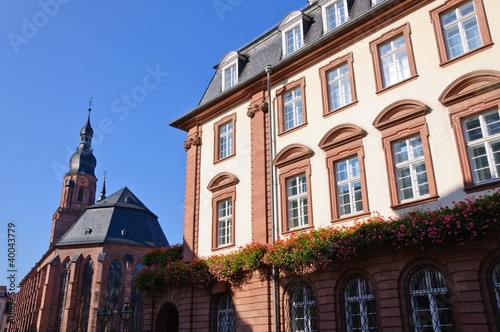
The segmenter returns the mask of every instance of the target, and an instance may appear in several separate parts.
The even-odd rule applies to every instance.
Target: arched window
[[[231,332],[235,331],[235,311],[233,302],[230,296],[226,293],[222,293],[213,298],[211,309],[211,332]]]
[[[297,332],[314,332],[318,331],[317,324],[316,305],[316,301],[313,289],[308,285],[304,283],[298,283],[291,287],[288,293],[288,304],[287,308],[288,318],[288,331]]]
[[[143,318],[143,294],[139,291],[135,285],[135,280],[139,272],[143,267],[142,262],[138,262],[134,265],[134,269],[132,273],[132,280],[133,278],[131,293],[131,301],[130,301],[134,308],[134,314],[132,320],[132,324],[131,328],[134,329],[134,328],[139,329]]]
[[[80,311],[79,315],[80,319],[79,326],[79,331],[86,332],[88,328],[89,322],[90,306],[91,302],[92,290],[92,286],[94,271],[94,263],[92,259],[89,259],[85,264],[83,268],[82,277],[82,291],[81,296]]]
[[[378,331],[377,316],[375,304],[375,295],[373,286],[368,279],[359,275],[349,278],[340,291],[341,323],[344,331],[361,331],[365,332],[372,331]]]
[[[496,325],[498,330],[500,330],[500,261],[497,261],[491,270],[489,274],[490,294],[492,302]]]
[[[71,261],[69,260],[63,263],[63,268],[61,274],[61,285],[59,297],[58,302],[58,307],[56,319],[56,323],[55,325],[56,331],[61,331],[61,325],[63,321],[64,317],[64,309],[66,301],[68,294],[67,294],[70,276],[71,274]]]
[[[412,272],[406,283],[406,290],[407,308],[409,315],[410,330],[418,332],[423,331],[435,331],[440,332],[455,331],[455,327],[452,310],[450,290],[446,278],[437,269],[430,267],[421,267]]]
[[[122,267],[118,260],[114,259],[109,267],[107,281],[108,281],[107,286],[107,304],[112,308],[116,308],[120,305],[119,302],[119,296],[121,288]]]

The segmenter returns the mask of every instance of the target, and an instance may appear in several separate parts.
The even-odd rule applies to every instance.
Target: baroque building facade
[[[378,0],[310,0],[303,9],[290,13],[277,25],[241,49],[227,53],[220,61],[199,105],[170,124],[188,133],[184,145],[187,155],[183,256],[186,262],[213,255],[228,254],[250,243],[272,244],[295,234],[331,226],[348,226],[377,214],[394,218],[410,212],[432,210],[469,197],[491,193],[499,188],[500,92],[500,2],[493,0]],[[499,329],[499,232],[494,233],[461,246],[450,243],[396,249],[382,245],[358,257],[321,270],[291,277],[261,279],[258,275],[240,288],[222,282],[203,289],[181,284],[147,291],[144,328],[151,331],[494,331]]]
[[[20,281],[20,288],[14,301],[15,305],[14,315],[10,317],[9,331],[51,332],[60,331],[121,331],[126,327],[130,331],[141,331],[143,318],[143,297],[133,284],[142,265],[141,261],[144,254],[153,248],[168,246],[168,242],[159,224],[157,217],[126,187],[106,197],[105,181],[96,203],[96,187],[97,179],[95,175],[96,160],[91,147],[93,132],[90,122],[90,107],[89,116],[80,133],[80,143],[69,162],[69,170],[64,178],[60,203],[53,216],[49,248],[26,276]]]

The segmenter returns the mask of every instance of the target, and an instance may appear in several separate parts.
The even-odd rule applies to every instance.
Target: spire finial
[[[92,101],[92,97],[90,97],[90,99],[88,103],[89,107],[88,110],[90,113],[91,109],[92,105],[93,105]]]
[[[104,199],[106,198],[106,193],[105,184],[107,173],[105,170],[103,173],[103,183],[102,187],[101,192],[97,200],[97,202],[99,202]]]

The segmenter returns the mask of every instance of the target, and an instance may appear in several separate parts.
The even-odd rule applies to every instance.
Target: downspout
[[[265,72],[267,76],[268,112],[269,132],[269,161],[270,183],[270,193],[271,199],[270,206],[271,210],[272,242],[274,244],[277,238],[278,231],[276,213],[275,208],[276,210],[275,169],[273,164],[274,154],[274,139],[275,131],[273,117],[273,111],[271,95],[271,80],[272,66],[268,64],[265,68]],[[274,299],[273,304],[274,326],[274,331],[276,332],[280,331],[280,314],[279,291],[279,272],[277,267],[273,266],[272,275],[272,284]]]

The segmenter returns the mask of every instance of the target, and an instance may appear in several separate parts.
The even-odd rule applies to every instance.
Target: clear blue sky
[[[229,51],[236,50],[278,23],[291,11],[307,6],[307,0],[268,1],[264,0],[220,0],[174,1],[164,0],[134,1],[112,0],[104,1],[40,0],[36,1],[3,1],[0,13],[0,153],[0,285],[7,284],[7,249],[6,238],[8,223],[15,222],[17,249],[17,283],[21,280],[48,249],[52,216],[59,204],[63,176],[67,172],[69,158],[79,144],[79,132],[86,120],[89,97],[93,98],[91,122],[95,131],[93,146],[97,162],[98,192],[102,184],[102,173],[107,171],[107,195],[127,186],[157,216],[170,244],[182,242],[185,159],[183,144],[186,133],[168,126],[171,121],[196,107],[214,73],[213,67]]]

